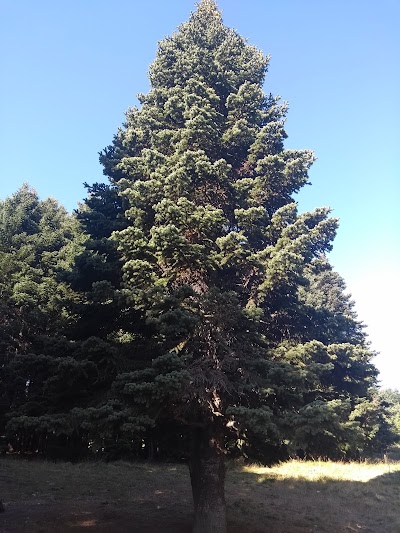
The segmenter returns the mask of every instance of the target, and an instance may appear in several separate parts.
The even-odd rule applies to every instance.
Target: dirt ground
[[[7,458],[0,460],[0,496],[6,511],[0,514],[0,533],[67,533],[74,532],[99,533],[191,533],[192,503],[189,478],[186,467],[182,465],[167,465],[116,463],[85,463],[77,464],[19,460]],[[373,470],[366,465],[360,465],[352,472],[342,465],[340,472],[322,464],[314,466],[289,466],[272,469],[229,467],[227,477],[226,491],[229,526],[229,533],[335,533],[356,531],[363,533],[400,533],[400,466],[381,465]]]

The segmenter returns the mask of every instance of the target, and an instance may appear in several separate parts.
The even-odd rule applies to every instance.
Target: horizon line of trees
[[[126,372],[145,370],[161,354],[155,328],[143,319],[143,314],[129,306],[123,284],[122,261],[113,236],[114,232],[128,227],[121,198],[112,184],[86,184],[88,196],[71,215],[53,199],[40,200],[36,192],[25,183],[14,195],[0,202],[0,279],[2,327],[0,337],[0,419],[3,448],[19,453],[38,453],[51,457],[78,458],[93,454],[109,459],[123,457],[183,460],[187,455],[187,438],[175,427],[168,433],[168,426],[145,415],[140,419],[120,394],[120,382]],[[366,360],[354,362],[354,369],[342,363],[342,380],[348,380],[348,399],[343,403],[333,391],[337,381],[326,385],[327,402],[321,399],[303,407],[303,417],[292,439],[286,438],[277,444],[264,443],[247,454],[249,458],[268,463],[296,454],[337,458],[353,457],[383,452],[392,444],[400,440],[400,392],[395,390],[377,388],[377,370]],[[363,326],[357,319],[343,280],[330,266],[327,258],[322,256],[299,293],[315,312],[314,317],[330,323],[331,335],[342,329],[340,341],[366,341]],[[324,339],[308,342],[309,364],[325,369],[330,366],[328,361],[321,361]],[[365,376],[370,380],[365,397],[354,402],[354,393],[357,389],[357,372],[360,387],[365,387]],[[330,379],[338,379],[339,362]],[[235,446],[232,442],[231,457],[239,456]]]

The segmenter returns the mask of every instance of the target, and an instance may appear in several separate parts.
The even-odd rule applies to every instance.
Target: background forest
[[[1,366],[1,428],[4,450],[9,445],[17,452],[38,452],[50,457],[78,458],[88,454],[98,454],[105,458],[135,457],[185,458],[185,439],[181,428],[171,427],[159,416],[153,418],[151,403],[139,392],[157,355],[162,353],[155,320],[146,320],[141,312],[129,303],[130,295],[122,283],[122,257],[111,234],[128,226],[121,200],[114,185],[96,184],[88,187],[88,196],[74,214],[69,214],[54,199],[40,200],[34,190],[25,185],[13,195],[0,203]],[[380,389],[375,384],[377,373],[371,362],[362,326],[358,323],[342,279],[332,270],[326,256],[318,258],[298,289],[298,306],[301,302],[303,319],[313,338],[303,347],[293,346],[278,362],[302,372],[304,397],[296,399],[296,419],[291,420],[290,432],[258,449],[246,450],[252,457],[267,463],[295,452],[333,457],[356,456],[375,451],[383,451],[400,436],[400,392]],[[138,385],[136,398],[121,394],[119,382],[126,373],[146,369]],[[154,399],[160,394],[170,395],[169,386],[185,389],[172,370],[164,373],[166,391],[154,391]],[[146,407],[147,414],[138,415],[135,400]],[[233,438],[230,453],[235,456],[238,444]],[[324,343],[339,344],[330,354]],[[181,325],[180,316],[178,322],[167,325],[174,330]],[[290,374],[286,379],[301,379]],[[175,334],[182,343],[179,331]]]

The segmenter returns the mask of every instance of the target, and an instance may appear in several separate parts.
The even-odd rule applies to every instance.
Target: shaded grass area
[[[187,533],[191,532],[192,504],[190,484],[187,468],[183,465],[136,463],[85,463],[77,464],[19,460],[4,457],[0,462],[0,498],[7,509],[0,517],[0,532],[5,533],[46,533],[50,532],[123,533]],[[228,465],[226,491],[230,533],[292,533],[321,532],[332,533],[357,531],[364,533],[400,533],[400,462],[386,462],[371,464],[291,461],[271,468]]]

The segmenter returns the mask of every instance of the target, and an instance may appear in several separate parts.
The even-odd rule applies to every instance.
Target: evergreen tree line
[[[330,265],[328,257],[338,224],[327,207],[300,214],[294,196],[308,181],[308,171],[315,157],[309,150],[284,149],[286,104],[262,91],[269,59],[234,31],[224,26],[215,2],[202,0],[188,21],[161,43],[150,71],[151,90],[126,115],[126,121],[99,157],[109,183],[86,185],[88,196],[72,215],[52,199],[42,201],[27,184],[0,204],[0,288],[1,292],[0,371],[0,423],[5,445],[16,452],[76,458],[88,453],[110,458],[138,457],[187,460],[190,467],[198,531],[207,531],[202,521],[205,514],[223,525],[225,457],[243,457],[267,463],[295,454],[330,457],[354,457],[384,449],[399,437],[395,395],[382,397],[378,390],[373,355],[342,278]]]
[[[163,401],[166,412],[188,386],[185,366],[179,359],[195,318],[184,315],[174,299],[169,300],[163,313],[147,318],[148,308],[138,309],[123,280],[123,257],[117,246],[114,233],[131,227],[116,186],[103,184],[87,185],[88,196],[72,215],[52,199],[41,201],[35,191],[26,184],[11,197],[0,202],[1,373],[0,416],[3,448],[22,453],[38,453],[51,457],[78,458],[84,454],[95,454],[108,459],[123,457],[142,458],[185,459],[189,453],[187,423],[182,417],[160,411]],[[399,416],[400,398],[396,391],[379,391],[376,381],[377,371],[370,361],[371,357],[362,324],[358,321],[343,281],[322,254],[304,269],[302,283],[297,287],[292,328],[299,328],[305,338],[303,342],[289,337],[288,317],[284,315],[285,339],[261,364],[268,364],[277,409],[289,408],[291,415],[275,435],[256,436],[257,429],[263,429],[263,412],[256,413],[255,426],[246,440],[234,430],[227,448],[232,457],[244,455],[267,463],[294,453],[331,457],[352,457],[385,450],[400,434]],[[222,319],[224,328],[237,328],[227,302]],[[249,332],[234,331],[243,337],[243,350]],[[281,312],[289,314],[290,308],[285,305]],[[274,334],[280,335],[277,323]]]

